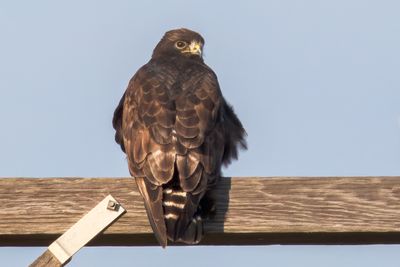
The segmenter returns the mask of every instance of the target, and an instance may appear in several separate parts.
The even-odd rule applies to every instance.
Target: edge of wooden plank
[[[259,245],[361,245],[384,244],[400,244],[400,232],[369,232],[367,233],[356,232],[352,233],[256,233],[234,234],[206,234],[199,246],[220,245],[224,246]],[[160,246],[152,234],[110,234],[99,236],[86,245],[91,247],[102,246]],[[0,247],[45,247],[59,237],[59,235],[11,235],[9,236],[2,236],[0,243]],[[169,243],[168,246],[186,246],[186,245],[178,243]]]

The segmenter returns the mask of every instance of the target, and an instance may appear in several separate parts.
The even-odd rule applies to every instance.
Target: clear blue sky
[[[206,40],[205,61],[217,72],[224,95],[233,105],[248,131],[249,151],[241,154],[240,160],[223,172],[230,176],[325,175],[400,175],[400,5],[398,1],[284,1],[243,1],[239,4],[232,1],[105,1],[9,1],[0,3],[0,170],[0,176],[27,176],[36,177],[59,176],[128,176],[125,157],[114,142],[111,124],[112,113],[130,78],[138,68],[149,60],[153,48],[166,30],[179,27],[187,27],[200,32]],[[259,247],[173,247],[164,250],[157,248],[84,248],[73,259],[69,266],[215,266],[343,266],[398,266],[400,259],[400,246],[263,246]],[[4,266],[25,266],[41,254],[44,248],[0,248],[0,258]]]

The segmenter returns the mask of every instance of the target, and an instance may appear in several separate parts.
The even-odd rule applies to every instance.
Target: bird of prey
[[[155,48],[150,61],[139,69],[130,81],[128,86],[114,113],[113,126],[116,131],[115,140],[126,154],[130,173],[135,179],[139,190],[143,198],[150,224],[160,245],[166,247],[168,240],[190,244],[196,244],[201,240],[203,233],[203,221],[212,208],[213,199],[206,194],[217,182],[221,174],[221,166],[229,164],[232,159],[237,159],[238,148],[246,149],[245,130],[231,107],[223,97],[215,73],[203,62],[203,52],[204,40],[201,35],[193,31],[184,28],[167,31]]]

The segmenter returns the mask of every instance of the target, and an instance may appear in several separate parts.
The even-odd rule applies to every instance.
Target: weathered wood
[[[59,267],[63,266],[60,262],[49,250],[46,250],[43,254],[34,261],[29,267]]]
[[[343,244],[400,243],[400,177],[326,177],[322,178],[292,177],[277,177],[273,178],[223,178],[214,192],[218,199],[217,214],[206,225],[206,235],[202,244],[226,245],[255,244]],[[132,178],[2,178],[0,182],[0,246],[46,246],[71,226],[94,205],[108,194],[112,194],[128,211],[124,215],[91,243],[91,245],[155,245],[156,243],[149,226],[141,197]]]

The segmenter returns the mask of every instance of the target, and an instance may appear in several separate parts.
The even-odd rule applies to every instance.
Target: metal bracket
[[[121,215],[125,213],[125,209],[110,195],[109,195],[104,199],[61,236],[48,247],[48,250],[63,264],[69,260],[78,250],[84,246],[93,238],[102,231]]]

